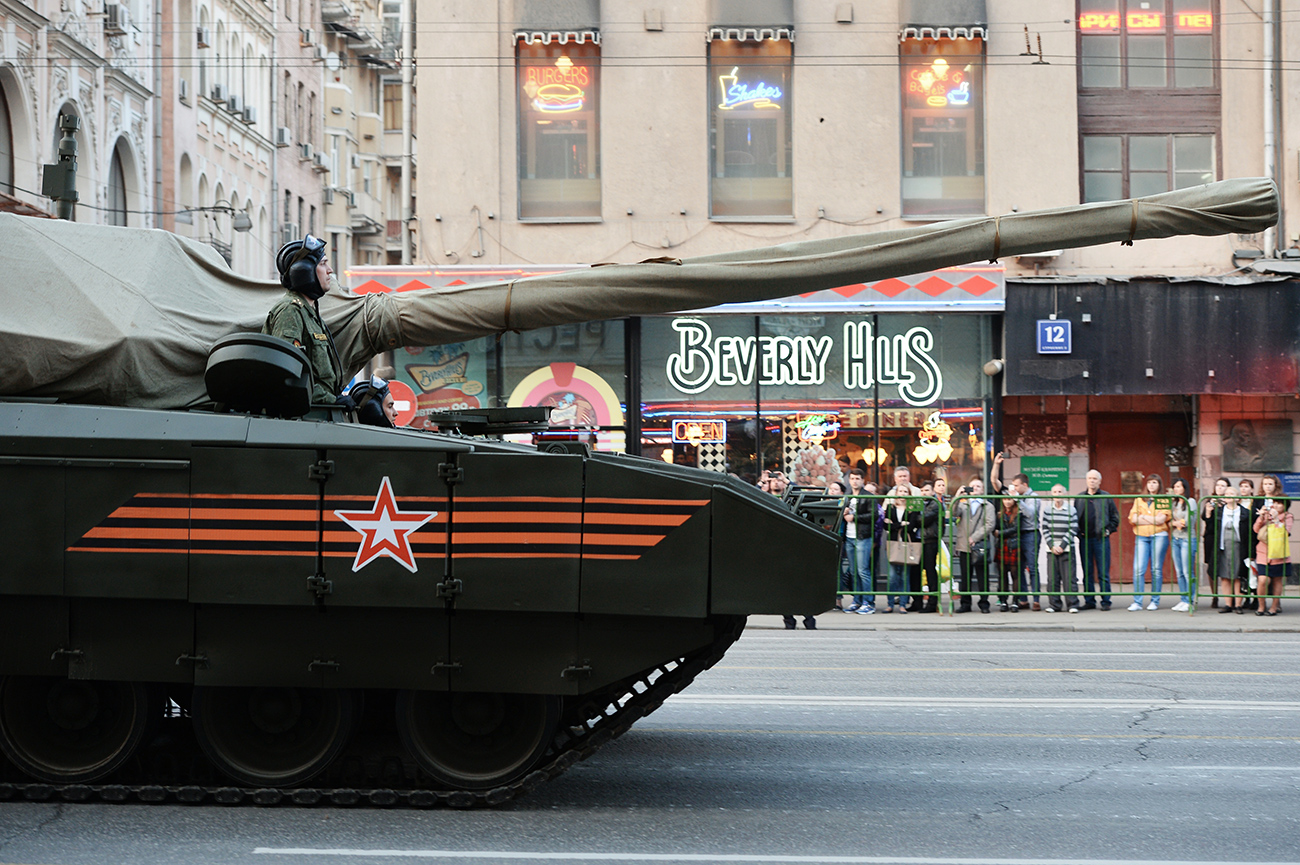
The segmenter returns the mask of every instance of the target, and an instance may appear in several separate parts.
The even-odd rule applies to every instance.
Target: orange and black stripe
[[[363,510],[373,504],[374,496],[327,496],[322,515],[318,497],[311,495],[172,494],[142,493],[132,497],[68,547],[69,551],[111,553],[156,553],[253,556],[314,556],[317,549],[317,519],[323,516],[322,548],[328,558],[351,558],[357,553],[358,533],[334,515],[334,510]],[[564,558],[635,560],[709,503],[709,499],[689,500],[620,498],[456,496],[452,518],[452,553],[455,558]],[[402,510],[437,510],[439,515],[409,537],[416,558],[442,558],[447,540],[447,501],[445,497],[397,497]]]

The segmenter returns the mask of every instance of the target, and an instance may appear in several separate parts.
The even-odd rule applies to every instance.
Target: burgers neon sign
[[[561,55],[556,61],[554,66],[524,66],[522,88],[535,111],[554,114],[580,111],[585,105],[586,89],[590,84],[590,69],[586,66],[575,66],[570,58]]]

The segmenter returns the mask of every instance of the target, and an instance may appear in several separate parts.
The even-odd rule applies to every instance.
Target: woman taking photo
[[[1269,498],[1253,524],[1257,539],[1255,558],[1258,577],[1257,586],[1258,607],[1256,616],[1276,616],[1280,611],[1280,596],[1284,588],[1286,579],[1291,574],[1290,555],[1290,535],[1293,524],[1293,516],[1289,511],[1290,501],[1284,498]],[[1267,494],[1269,477],[1261,487]],[[1280,486],[1275,479],[1273,489],[1280,490]]]
[[[1163,563],[1169,544],[1168,526],[1171,515],[1168,499],[1157,498],[1163,494],[1163,480],[1158,474],[1152,473],[1146,479],[1144,496],[1135,500],[1129,514],[1129,521],[1133,525],[1135,538],[1134,561],[1134,600],[1127,610],[1134,611],[1143,609],[1146,573],[1149,564],[1152,576],[1152,596],[1146,609],[1153,611],[1159,609],[1159,599],[1163,582]]]
[[[1180,602],[1171,609],[1176,612],[1187,612],[1191,605],[1190,583],[1189,530],[1189,514],[1195,511],[1196,501],[1189,496],[1187,482],[1180,477],[1174,480],[1170,489],[1170,494],[1176,497],[1171,502],[1170,543],[1180,596]]]

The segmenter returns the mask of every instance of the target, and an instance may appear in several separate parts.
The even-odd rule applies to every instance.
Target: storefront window
[[[880,314],[763,316],[721,315],[646,318],[642,324],[642,426],[647,455],[686,459],[689,464],[734,473],[752,482],[764,468],[784,471],[799,483],[823,486],[839,474],[839,456],[889,479],[895,466],[908,465],[916,478],[943,472],[974,473],[982,469],[988,379],[979,370],[991,350],[989,318],[975,315]]]
[[[903,143],[902,211],[904,217],[933,217],[984,213],[985,204],[983,110],[983,39],[906,39],[901,44]]]
[[[771,38],[758,41],[714,40],[709,43],[710,91],[710,188],[711,216],[717,218],[792,217],[791,95],[792,45],[788,39]]]
[[[527,44],[522,40],[518,43],[519,169],[519,215],[521,219],[557,220],[576,219],[600,219],[601,209],[599,117],[599,46],[588,43]]]
[[[1209,0],[1079,0],[1080,86],[1084,88],[1214,88],[1214,14]]]

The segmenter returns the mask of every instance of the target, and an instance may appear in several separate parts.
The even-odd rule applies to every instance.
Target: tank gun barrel
[[[983,218],[948,221],[920,227],[801,242],[679,260],[658,259],[637,264],[601,266],[514,281],[422,290],[393,295],[334,298],[324,313],[350,365],[359,366],[376,353],[403,345],[438,345],[496,333],[632,315],[660,314],[730,303],[773,299],[983,260],[1067,248],[1177,236],[1260,232],[1278,221],[1278,189],[1268,177],[1224,181],[1147,197]]]

